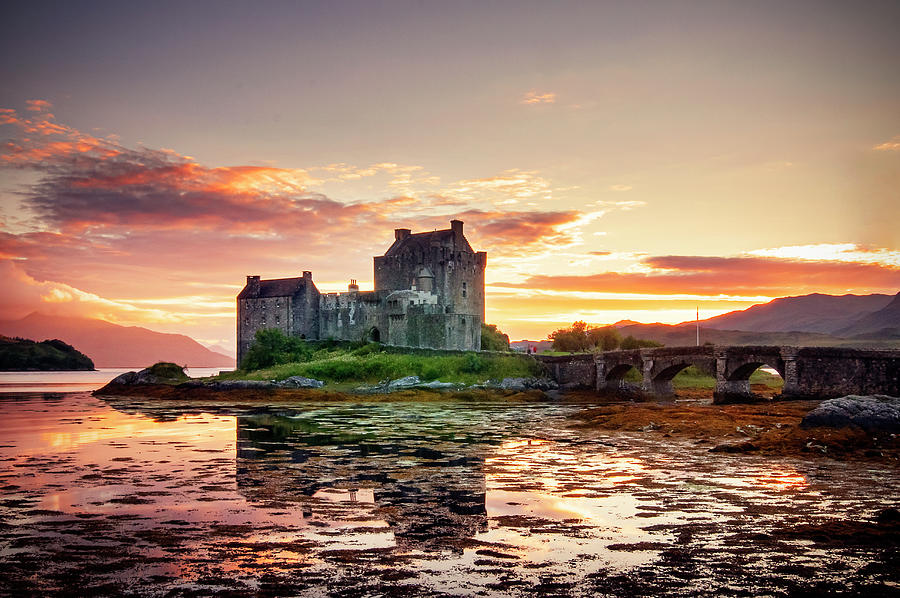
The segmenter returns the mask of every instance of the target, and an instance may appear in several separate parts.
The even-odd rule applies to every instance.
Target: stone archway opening
[[[739,400],[741,396],[746,398],[769,399],[781,393],[784,385],[784,376],[778,365],[771,365],[763,361],[754,360],[740,365],[728,375],[724,384],[724,388],[717,388],[717,402],[728,402],[732,400]]]
[[[748,373],[744,372],[749,382],[750,392],[754,395],[770,398],[781,394],[784,386],[784,376],[775,368],[762,362]]]
[[[618,364],[610,369],[606,374],[606,389],[618,393],[632,393],[637,394],[641,393],[643,385],[643,379],[642,372],[636,367],[630,364]]]
[[[377,327],[373,327],[370,331],[368,340],[372,342],[381,343],[381,333]]]

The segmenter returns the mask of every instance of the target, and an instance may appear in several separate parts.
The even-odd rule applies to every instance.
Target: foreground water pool
[[[426,595],[783,595],[809,591],[897,594],[900,580],[895,536],[880,537],[870,523],[877,512],[900,503],[896,466],[817,459],[803,460],[709,453],[708,446],[644,433],[607,435],[572,428],[571,415],[584,404],[481,401],[295,403],[262,408],[227,404],[200,408],[150,400],[97,398],[85,393],[0,394],[0,591],[10,595],[295,596]]]

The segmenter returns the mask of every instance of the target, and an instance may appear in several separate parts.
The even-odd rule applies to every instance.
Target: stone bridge
[[[750,375],[761,366],[768,366],[777,371],[784,381],[782,396],[786,398],[829,398],[851,394],[882,394],[900,396],[900,351],[891,351],[821,347],[759,346],[700,346],[696,347],[670,347],[560,356],[537,356],[549,374],[564,388],[592,389],[602,393],[641,394],[664,397],[674,395],[672,380],[678,372],[692,365],[716,378],[714,397],[717,402],[745,399],[752,396],[749,379]],[[641,383],[628,382],[625,376],[633,369],[642,375]]]

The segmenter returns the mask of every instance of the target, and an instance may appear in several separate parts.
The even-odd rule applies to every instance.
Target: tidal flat
[[[674,596],[843,594],[900,595],[900,490],[896,457],[873,449],[841,455],[818,449],[711,452],[717,443],[748,440],[793,424],[803,406],[730,406],[714,418],[696,401],[663,406],[599,402],[596,398],[575,395],[551,401],[486,393],[461,397],[433,395],[426,402],[406,397],[316,399],[315,393],[274,396],[262,401],[220,397],[202,402],[137,396],[100,398],[81,392],[0,394],[0,594],[14,596],[519,596],[670,595]]]

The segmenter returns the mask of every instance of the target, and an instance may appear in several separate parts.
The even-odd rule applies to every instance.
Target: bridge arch
[[[675,394],[672,383],[673,379],[682,371],[692,366],[714,377],[716,369],[716,360],[711,350],[705,347],[701,347],[694,350],[687,350],[681,349],[677,352],[671,351],[667,352],[661,351],[651,354],[645,355],[645,390],[654,394],[662,396],[670,396]]]

